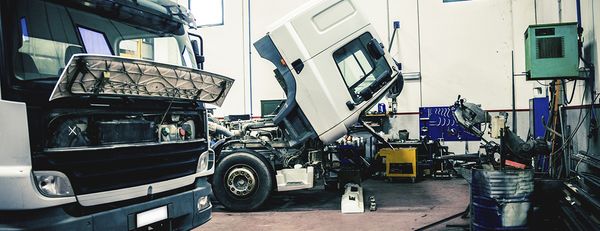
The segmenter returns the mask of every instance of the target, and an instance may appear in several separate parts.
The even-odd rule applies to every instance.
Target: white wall
[[[422,79],[407,81],[398,102],[400,112],[417,112],[420,106],[431,106],[450,105],[459,94],[471,101],[482,104],[485,109],[496,110],[509,110],[512,106],[511,94],[512,68],[511,56],[514,51],[514,73],[524,73],[524,48],[523,34],[528,25],[539,23],[571,22],[576,20],[575,0],[479,0],[445,3],[441,0],[356,0],[364,13],[373,23],[381,37],[389,39],[392,32],[392,22],[398,20],[401,26],[392,45],[392,55],[401,62],[405,73],[421,73]],[[223,107],[217,110],[218,115],[250,113],[260,116],[260,100],[285,98],[273,76],[271,64],[260,58],[249,42],[254,42],[265,34],[269,25],[305,2],[300,0],[275,1],[271,0],[246,0],[242,1],[225,1],[225,26],[197,30],[205,39],[206,70],[217,72],[236,79],[235,85]],[[600,36],[593,26],[600,19],[600,3],[593,4],[593,0],[582,0],[585,45],[595,63],[597,63],[598,48],[595,37]],[[535,82],[526,82],[523,76],[517,76],[516,81],[516,109],[528,109],[528,99],[533,97],[533,88],[541,85]],[[397,120],[403,123],[393,123],[418,132],[418,121],[413,114]],[[523,137],[527,132],[526,115],[519,116],[519,133]],[[579,80],[574,104],[580,104],[584,84]],[[251,26],[248,27],[248,6],[250,2]],[[252,110],[250,110],[250,89],[252,89]],[[250,88],[250,74],[254,83]],[[251,60],[253,69],[248,68]],[[600,84],[596,81],[596,89]]]
[[[244,26],[247,19],[244,10],[243,1],[225,1],[224,4],[224,26],[220,26],[205,28],[192,32],[202,35],[204,42],[204,49],[206,60],[204,66],[205,70],[215,72],[235,79],[235,83],[230,92],[219,112],[224,115],[233,114],[241,114],[245,112],[247,107],[246,98],[248,86],[246,79],[246,63],[247,55],[245,35],[246,28]]]
[[[249,114],[260,115],[260,100],[273,99],[285,99],[284,94],[274,77],[272,71],[274,67],[269,63],[260,58],[252,44],[266,34],[268,26],[306,1],[298,0],[274,1],[262,0],[224,1],[224,7],[225,17],[223,26],[219,26],[199,29],[194,31],[203,37],[206,60],[204,68],[208,71],[214,72],[236,79],[234,86],[222,107],[217,109],[215,113],[219,116],[234,114]],[[250,94],[252,94],[252,112],[250,102]],[[250,85],[250,75],[252,75],[252,89]],[[250,13],[248,9],[248,3],[250,3]],[[249,70],[252,65],[252,71]]]
[[[449,3],[436,0],[369,1],[359,0],[358,5],[362,8],[364,13],[372,22],[381,36],[390,39],[392,22],[397,20],[402,23],[392,47],[392,54],[403,64],[404,72],[421,72],[422,81],[407,81],[405,90],[399,99],[400,112],[416,112],[420,106],[449,105],[458,94],[477,101],[492,109],[509,109],[512,104],[510,97],[496,97],[500,95],[510,96],[511,86],[511,51],[515,50],[516,66],[515,72],[523,72],[522,33],[528,24],[534,24],[533,9],[522,10],[533,7],[533,0],[483,0]],[[210,28],[204,28],[197,31],[205,38],[206,70],[217,72],[236,78],[236,85],[224,107],[216,111],[223,115],[230,114],[249,113],[250,88],[249,83],[251,73],[253,82],[252,91],[253,115],[260,115],[260,100],[283,98],[283,93],[272,75],[273,66],[258,56],[252,46],[252,55],[248,55],[248,3],[251,3],[251,38],[252,42],[264,36],[270,24],[305,2],[297,0],[287,1],[252,0],[248,1],[225,1],[225,26]],[[520,99],[531,98],[532,83],[526,83],[520,76],[517,80],[517,94]],[[517,108],[527,108],[527,100],[518,100]],[[252,71],[249,70],[249,56],[252,57]],[[518,16],[513,18],[513,11],[518,12]]]

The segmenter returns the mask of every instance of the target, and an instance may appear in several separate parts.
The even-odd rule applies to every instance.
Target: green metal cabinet
[[[577,35],[577,23],[562,23],[556,24],[533,25],[529,26],[525,33],[526,74],[528,80],[572,79],[580,78],[579,71],[579,57]]]

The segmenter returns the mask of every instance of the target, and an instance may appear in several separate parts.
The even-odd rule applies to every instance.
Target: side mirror
[[[404,87],[404,80],[402,76],[402,75],[399,74],[393,85],[390,87],[387,93],[387,97],[391,99],[398,97],[402,91]]]
[[[367,45],[367,49],[370,55],[373,59],[377,60],[384,56],[385,52],[383,47],[376,39],[372,39]]]
[[[205,61],[205,57],[203,55],[203,40],[201,36],[193,34],[189,34],[190,39],[191,43],[191,47],[195,57],[197,65],[199,69],[203,69],[203,65]]]

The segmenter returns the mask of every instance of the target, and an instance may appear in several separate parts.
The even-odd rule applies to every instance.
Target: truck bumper
[[[211,219],[211,212],[212,206],[209,201],[207,208],[198,209],[198,201],[203,197],[207,197],[212,193],[211,186],[205,179],[199,178],[196,182],[194,189],[173,195],[167,196],[149,201],[81,216],[75,216],[68,214],[62,206],[36,210],[18,211],[0,211],[0,230],[136,230],[136,215],[142,212],[165,206],[167,206],[168,216],[166,220],[160,221],[155,223],[153,228],[176,230],[189,230],[205,223]]]

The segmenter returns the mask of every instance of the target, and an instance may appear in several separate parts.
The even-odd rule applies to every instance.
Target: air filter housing
[[[579,59],[577,35],[577,23],[562,23],[557,24],[533,25],[529,26],[525,33],[526,72],[527,80],[573,79],[580,78],[579,71]]]

